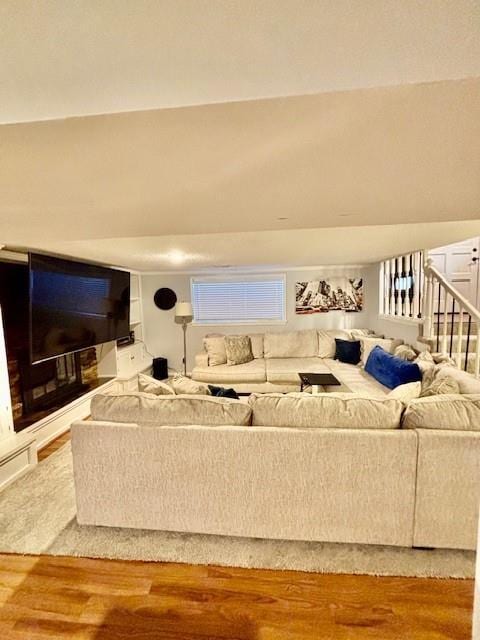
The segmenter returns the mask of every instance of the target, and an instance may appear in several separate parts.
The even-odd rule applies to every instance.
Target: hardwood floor
[[[73,558],[0,555],[0,640],[32,640],[43,638],[106,640],[236,640],[389,639],[461,640],[470,638],[474,581],[391,578],[242,569],[159,563],[114,561]],[[53,443],[41,453],[43,459],[69,439],[67,434],[61,442]]]
[[[50,455],[59,449],[70,440],[70,431],[68,431],[62,435],[58,438],[53,441],[43,448],[38,451],[38,460],[41,461],[45,459]]]

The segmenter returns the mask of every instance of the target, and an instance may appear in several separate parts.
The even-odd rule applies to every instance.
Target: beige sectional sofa
[[[362,397],[358,394],[261,394],[251,396],[248,403],[206,396],[154,396],[140,392],[116,396],[97,395],[92,402],[92,420],[72,424],[72,444],[78,523],[85,524],[251,537],[469,549],[475,549],[480,490],[480,395],[446,396],[417,399],[405,406],[400,400]]]
[[[204,351],[195,357],[195,366],[192,371],[192,380],[220,386],[232,387],[239,392],[291,392],[300,390],[299,372],[333,373],[342,383],[342,387],[338,390],[373,394],[378,397],[384,396],[390,391],[372,378],[360,368],[333,360],[335,352],[335,338],[350,339],[361,336],[368,337],[369,330],[313,330],[304,331],[250,334],[254,359],[244,364],[230,365],[226,363],[226,356],[222,358],[220,334],[208,335],[204,341]],[[208,354],[209,338],[215,348],[214,359]],[[223,364],[212,364],[212,362],[223,361]]]

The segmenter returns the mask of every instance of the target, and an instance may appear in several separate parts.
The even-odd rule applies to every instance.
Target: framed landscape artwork
[[[363,283],[362,278],[333,277],[326,280],[318,280],[306,282],[296,282],[296,314],[303,314],[324,313],[330,311],[337,311],[358,312],[363,310]]]

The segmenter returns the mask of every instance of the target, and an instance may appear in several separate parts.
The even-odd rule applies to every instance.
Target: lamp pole
[[[187,373],[186,350],[186,338],[188,322],[184,317],[182,324],[183,332],[183,340],[184,354],[183,358],[184,370],[184,374],[186,377]]]

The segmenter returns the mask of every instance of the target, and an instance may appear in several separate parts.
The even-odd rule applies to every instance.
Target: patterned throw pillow
[[[396,347],[394,351],[394,355],[404,360],[410,361],[414,361],[416,359],[417,355],[416,351],[410,345],[404,344]]]
[[[199,395],[211,395],[208,385],[204,384],[191,380],[191,379],[180,374],[177,374],[172,381],[172,385],[174,390],[176,394]]]
[[[458,382],[452,377],[448,375],[443,375],[442,367],[437,365],[423,372],[422,379],[422,384],[421,397],[426,397],[443,394],[456,394],[460,393],[460,388]]]
[[[249,336],[242,335],[238,336],[225,336],[225,346],[227,358],[227,365],[233,366],[246,363],[251,361],[254,359],[252,354],[251,341]]]
[[[156,395],[175,395],[175,391],[170,384],[160,381],[152,377],[145,374],[140,373],[138,376],[138,387],[140,392],[150,393]]]

